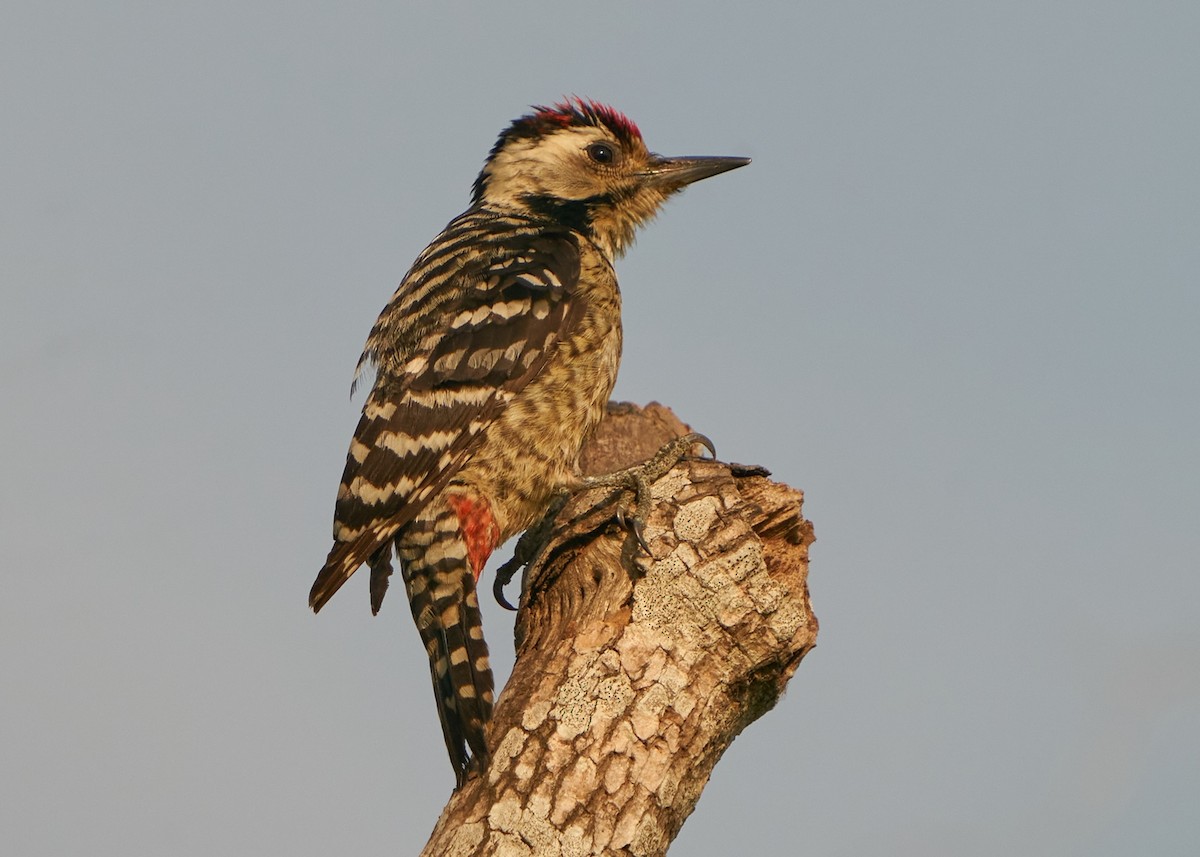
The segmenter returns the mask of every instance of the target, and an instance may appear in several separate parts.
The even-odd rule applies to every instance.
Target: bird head
[[[573,97],[551,107],[535,107],[533,112],[514,121],[500,136],[473,187],[473,202],[476,206],[518,209],[531,215],[554,220],[586,233],[613,258],[621,255],[632,242],[637,228],[653,217],[664,201],[691,183],[748,164],[750,159],[734,157],[663,157],[649,151],[637,126],[622,114],[602,104]]]

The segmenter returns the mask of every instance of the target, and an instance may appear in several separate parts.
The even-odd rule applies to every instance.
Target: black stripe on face
[[[523,200],[536,215],[543,217],[567,228],[587,234],[591,233],[592,213],[595,208],[612,206],[616,198],[610,194],[602,194],[578,200],[569,200],[543,195],[527,195]]]

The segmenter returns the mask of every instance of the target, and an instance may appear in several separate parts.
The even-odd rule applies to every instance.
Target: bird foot
[[[515,547],[513,556],[497,569],[493,583],[493,593],[496,600],[502,607],[515,612],[518,608],[509,603],[504,594],[504,588],[522,568],[532,565],[550,540],[555,520],[573,494],[569,488],[561,488],[555,492],[544,516],[521,534]]]
[[[622,551],[622,559],[627,568],[631,566],[638,547],[647,555],[651,551],[644,534],[645,523],[650,511],[652,495],[650,486],[668,472],[698,444],[703,446],[715,457],[715,448],[711,440],[699,433],[690,433],[672,440],[659,449],[651,458],[641,464],[605,475],[583,478],[576,490],[587,490],[606,487],[634,492],[634,506],[631,515],[629,509],[623,505],[618,507],[616,517],[621,526],[629,530],[630,536]]]
[[[655,455],[641,464],[608,474],[584,478],[574,485],[560,489],[555,493],[545,515],[520,536],[512,558],[498,569],[493,585],[493,592],[497,602],[507,609],[516,610],[505,598],[503,590],[521,568],[532,565],[549,542],[557,516],[574,494],[599,488],[612,488],[621,492],[632,491],[635,499],[632,513],[623,505],[618,506],[615,516],[619,524],[630,532],[622,551],[622,563],[631,569],[638,548],[649,555],[650,549],[644,534],[645,523],[651,508],[651,485],[667,473],[699,443],[715,456],[715,448],[711,440],[699,433],[691,433],[672,440],[659,449]]]

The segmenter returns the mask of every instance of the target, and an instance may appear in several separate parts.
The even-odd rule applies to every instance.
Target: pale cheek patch
[[[588,169],[584,149],[593,142],[610,140],[609,136],[599,128],[574,127],[550,134],[537,140],[512,144],[497,154],[487,167],[487,195],[497,198],[514,197],[526,194],[549,194],[570,199],[581,199],[593,195],[598,189],[596,178]]]

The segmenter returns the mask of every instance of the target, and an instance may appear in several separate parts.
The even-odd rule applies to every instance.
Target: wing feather
[[[585,308],[575,289],[579,275],[579,247],[570,232],[523,228],[493,221],[483,224],[487,241],[464,239],[467,214],[447,227],[452,240],[435,242],[417,261],[372,330],[363,359],[376,363],[378,373],[349,450],[335,508],[334,545],[310,592],[310,606],[318,611],[345,581],[417,514],[464,466],[506,404],[543,370],[558,344],[578,324]]]

